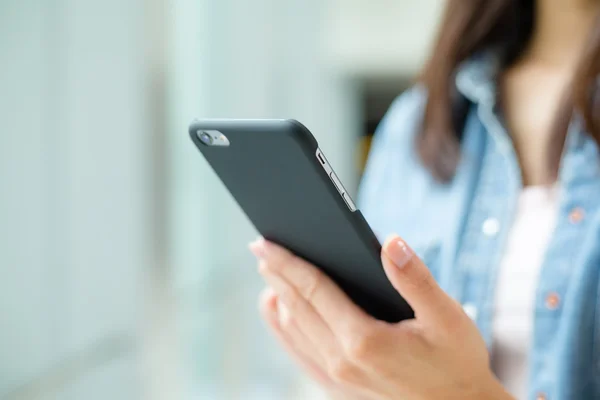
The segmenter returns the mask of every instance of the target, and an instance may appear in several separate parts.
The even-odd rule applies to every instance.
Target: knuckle
[[[346,342],[345,351],[348,358],[357,362],[363,363],[369,360],[377,346],[380,339],[379,335],[374,331],[368,330],[352,337]]]
[[[280,273],[284,268],[286,264],[286,262],[281,260],[274,260],[266,261],[268,260],[264,260],[260,262],[262,263],[261,267],[265,272],[276,273]]]
[[[438,286],[430,272],[426,270],[421,270],[415,277],[412,282],[412,285],[422,293],[428,293],[434,290]]]
[[[295,323],[293,317],[289,313],[285,315],[281,317],[280,316],[279,323],[280,329],[284,331],[289,332],[293,330],[295,326]]]
[[[352,381],[356,374],[356,370],[355,367],[348,359],[340,357],[333,361],[329,366],[329,374],[331,378],[335,381],[340,382],[347,382]]]
[[[301,309],[303,301],[300,296],[295,289],[291,288],[286,288],[281,294],[282,301],[283,301],[287,310],[292,313],[296,313]]]
[[[273,257],[273,261],[280,266],[283,266],[295,263],[298,258],[293,254],[287,250],[283,248],[279,248],[278,250]]]
[[[311,269],[306,272],[306,278],[302,289],[302,293],[305,299],[306,299],[310,302],[314,297],[315,294],[318,290],[322,283],[323,276],[316,270]]]
[[[423,357],[423,354],[428,354],[430,347],[429,341],[421,327],[419,327],[413,324],[405,324],[397,333],[398,340],[405,344],[405,355],[416,357],[416,358]]]

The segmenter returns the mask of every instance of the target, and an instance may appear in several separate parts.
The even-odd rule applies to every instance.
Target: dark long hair
[[[426,64],[420,79],[429,92],[421,133],[417,139],[417,147],[423,163],[439,181],[448,181],[453,177],[460,157],[459,144],[468,105],[465,99],[456,96],[454,75],[460,63],[482,51],[496,50],[504,69],[517,60],[528,44],[534,30],[535,14],[535,0],[447,0],[446,10],[432,55]],[[586,131],[600,144],[600,41],[600,15],[596,20],[571,88],[565,98],[554,124],[548,162],[548,177],[556,178],[563,145],[569,123],[575,111],[584,117]]]

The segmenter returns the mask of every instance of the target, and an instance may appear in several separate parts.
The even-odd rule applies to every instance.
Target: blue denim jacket
[[[488,345],[492,346],[491,333],[497,271],[522,185],[520,169],[514,149],[496,108],[495,61],[482,58],[467,63],[460,68],[456,78],[458,90],[472,102],[465,126],[462,144],[462,158],[455,177],[449,185],[436,182],[422,166],[414,150],[414,141],[422,119],[426,97],[425,91],[418,87],[408,91],[396,100],[377,131],[359,195],[359,203],[366,218],[381,239],[394,231],[404,237],[429,266],[442,288],[463,304],[465,310],[475,321]],[[537,286],[532,346],[530,353],[528,400],[600,399],[600,164],[597,146],[576,120],[570,126],[559,174],[560,200],[558,222],[546,254]]]

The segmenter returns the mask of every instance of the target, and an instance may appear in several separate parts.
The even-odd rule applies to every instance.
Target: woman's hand
[[[352,302],[335,283],[314,266],[276,245],[261,239],[251,244],[250,248],[259,260],[259,270],[270,288],[262,295],[261,306],[262,314],[284,347],[301,365],[333,395],[346,399],[421,399],[500,400],[511,399],[490,371],[487,349],[477,329],[460,305],[441,290],[424,264],[399,237],[392,237],[385,243],[382,253],[382,260],[387,275],[393,285],[415,311],[415,319],[392,324],[376,320],[365,313]]]

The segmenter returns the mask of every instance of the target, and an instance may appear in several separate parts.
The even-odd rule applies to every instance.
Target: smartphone
[[[336,282],[355,303],[375,318],[389,322],[396,322],[414,317],[413,311],[387,279],[380,258],[381,245],[353,200],[335,173],[311,132],[297,120],[195,120],[188,129],[192,141],[259,232],[268,240],[283,246],[318,267]]]

